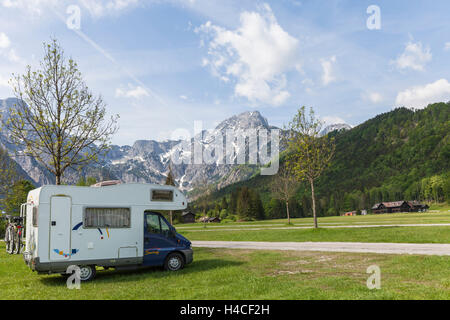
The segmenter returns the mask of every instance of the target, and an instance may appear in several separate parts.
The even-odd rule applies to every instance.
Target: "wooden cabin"
[[[221,221],[221,219],[217,217],[203,217],[199,219],[200,222],[207,223],[220,223]]]
[[[408,202],[412,208],[412,212],[426,212],[429,208],[429,206],[425,204],[421,204],[419,201],[413,200],[415,201],[410,201]]]
[[[372,212],[375,214],[391,213],[410,212],[421,212],[426,211],[429,207],[426,205],[421,204],[417,201],[396,201],[392,202],[383,202],[375,204],[372,208]]]
[[[221,219],[217,217],[212,217],[208,219],[208,222],[211,223],[220,223],[221,221]]]
[[[186,211],[182,213],[182,223],[195,223],[195,214],[190,211]]]

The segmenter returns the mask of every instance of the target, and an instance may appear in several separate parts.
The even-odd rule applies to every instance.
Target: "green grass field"
[[[319,217],[318,219],[319,225],[351,225],[380,224],[417,224],[440,223],[450,223],[450,205],[435,205],[429,212],[421,213],[408,213],[386,214],[361,216],[353,216],[343,217],[339,216]],[[274,220],[267,220],[247,222],[232,222],[216,224],[211,224],[206,227],[210,228],[228,228],[231,226],[267,226],[268,228],[272,226],[287,226],[287,219],[276,219]],[[313,226],[313,218],[296,218],[291,220],[291,224],[295,226]],[[199,223],[193,224],[180,224],[176,225],[177,229],[192,229],[203,228],[204,224]]]
[[[99,271],[94,281],[82,284],[81,290],[69,290],[66,286],[66,280],[59,275],[39,275],[33,272],[25,265],[21,256],[6,255],[4,243],[0,242],[0,299],[219,299],[450,299],[450,257],[344,253],[215,249],[195,248],[194,262],[183,270],[175,273],[166,272],[158,268],[135,271]],[[213,224],[204,228],[203,224],[177,225],[178,230],[191,240],[318,241],[406,242],[417,243],[450,243],[450,227],[401,227],[314,229],[272,229],[276,227],[287,227],[285,219],[244,223]],[[405,214],[347,217],[328,217],[318,219],[321,225],[363,224],[436,223],[450,223],[450,210],[446,205],[435,212],[416,214]],[[365,270],[372,265],[378,265],[381,269],[381,290],[369,290],[366,286],[368,275]],[[294,224],[300,226],[311,224],[312,219],[294,219]],[[225,231],[220,228],[238,228],[238,231]],[[265,230],[248,230],[261,225]]]
[[[306,241],[319,242],[326,241],[361,242],[422,243],[450,243],[450,226],[396,227],[339,228],[299,229],[303,227],[311,227],[313,222],[311,218],[292,219],[292,225],[288,225],[286,219],[278,220],[258,221],[242,223],[198,224],[177,225],[177,230],[190,240],[255,241]],[[353,226],[421,224],[433,224],[450,223],[450,207],[446,205],[435,208],[432,212],[422,213],[407,213],[345,217],[327,217],[319,218],[319,227],[342,226],[348,225]],[[290,227],[301,227],[298,229],[287,229]]]
[[[450,243],[450,226],[445,227],[389,227],[367,228],[357,228],[317,229],[275,230],[277,229],[257,230],[221,231],[214,231],[208,232],[179,230],[180,233],[191,240],[216,241],[260,241],[283,242],[341,242],[377,242],[400,243]]]
[[[95,280],[88,283],[82,283],[80,290],[70,290],[66,288],[66,280],[58,275],[39,275],[31,271],[24,263],[21,256],[6,255],[4,244],[0,242],[0,299],[450,299],[450,257],[424,256],[410,256],[340,253],[252,251],[243,250],[195,249],[195,258],[193,263],[180,272],[171,273],[156,269],[149,269],[137,271],[99,271]],[[369,290],[366,286],[368,275],[366,271],[367,267],[375,264],[381,268],[381,290]]]

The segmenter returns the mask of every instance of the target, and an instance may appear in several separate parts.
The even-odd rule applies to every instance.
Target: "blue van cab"
[[[143,266],[164,266],[165,270],[176,271],[193,261],[193,252],[190,241],[181,235],[177,233],[175,228],[166,220],[164,216],[156,212],[145,212],[144,231],[144,253]]]

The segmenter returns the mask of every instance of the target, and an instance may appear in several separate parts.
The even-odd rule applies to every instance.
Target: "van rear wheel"
[[[164,269],[170,271],[177,271],[183,268],[184,266],[184,259],[182,255],[178,253],[173,253],[169,254],[166,260],[164,265]]]
[[[80,280],[83,281],[89,281],[93,279],[95,277],[96,273],[96,269],[94,265],[88,265],[84,266],[80,266]]]

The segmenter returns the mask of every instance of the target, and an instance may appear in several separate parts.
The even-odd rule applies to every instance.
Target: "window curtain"
[[[87,208],[85,212],[84,227],[93,228],[126,228],[130,227],[130,208]]]

